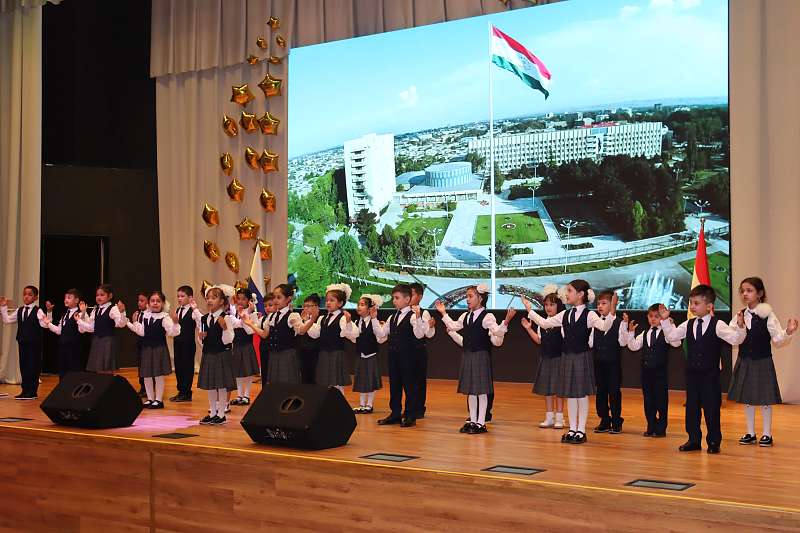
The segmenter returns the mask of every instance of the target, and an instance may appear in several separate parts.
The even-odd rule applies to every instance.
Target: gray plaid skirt
[[[353,392],[366,393],[373,392],[382,388],[382,381],[379,362],[377,353],[367,358],[359,357],[356,368],[355,377],[353,387]]]
[[[231,351],[231,366],[234,377],[246,377],[253,376],[259,373],[259,369],[258,362],[254,347],[252,343],[238,345],[234,344]]]
[[[341,350],[330,351],[324,350],[319,352],[319,355],[316,368],[316,383],[320,385],[333,386],[342,386],[351,384],[350,374],[346,372],[344,365],[344,358],[345,352]]]
[[[92,372],[101,372],[116,371],[118,368],[115,355],[115,342],[113,336],[100,337],[94,336],[92,340],[91,347],[87,364],[86,370]]]
[[[268,383],[282,383],[297,384],[301,383],[300,369],[297,356],[294,349],[288,349],[273,353],[269,353],[268,364]]]
[[[541,357],[533,386],[533,392],[539,395],[549,396],[557,394],[561,364],[561,357],[550,357],[552,358]]]
[[[563,398],[580,398],[591,395],[596,393],[593,359],[592,353],[589,351],[580,353],[562,354],[556,394]]]
[[[140,354],[139,376],[143,378],[150,378],[172,374],[172,364],[167,346],[162,345],[154,347],[142,347]]]
[[[492,369],[489,351],[464,351],[462,358],[459,377],[458,392],[467,395],[476,395],[493,393]]]
[[[728,395],[729,400],[751,405],[766,405],[781,404],[782,400],[772,357],[753,359],[739,357],[734,368]]]
[[[230,355],[230,350],[216,353],[208,353],[204,352],[202,355],[198,377],[198,388],[205,390],[226,389],[230,390],[235,389],[236,385],[231,366]]]

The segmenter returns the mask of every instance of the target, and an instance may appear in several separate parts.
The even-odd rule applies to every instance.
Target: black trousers
[[[75,371],[80,371],[84,369],[82,362],[82,343],[79,339],[77,342],[59,343],[57,351],[58,357],[58,368],[59,380],[62,380],[67,373]]]
[[[424,345],[417,354],[418,391],[418,399],[419,403],[416,412],[416,416],[423,416],[426,412],[427,382],[428,360],[428,353],[427,349]]]
[[[296,351],[300,366],[302,383],[307,384],[316,384],[316,368],[319,356],[319,348],[315,346],[313,347],[298,347]]]
[[[42,360],[42,343],[31,343],[19,342],[19,364],[22,382],[21,385],[22,389],[21,393],[25,396],[37,396]]]
[[[390,406],[392,418],[416,418],[419,406],[419,377],[416,353],[410,353],[394,352],[390,350],[388,356],[390,388]],[[403,394],[405,394],[405,403],[403,407]]]
[[[601,421],[601,424],[610,424],[613,426],[621,426],[624,420],[621,416],[621,388],[622,370],[620,361],[602,361],[595,359],[594,364],[596,387],[596,412]]]
[[[666,366],[661,368],[642,368],[641,374],[641,378],[644,406],[644,411],[647,422],[647,433],[653,433],[662,434],[666,432],[668,421],[668,370]]]
[[[686,371],[686,386],[685,428],[690,442],[698,444],[702,441],[701,420],[701,413],[705,420],[707,432],[706,440],[709,445],[721,445],[722,437],[720,425],[721,392],[720,375],[720,370],[716,368],[710,370],[700,371]]]
[[[180,341],[176,339],[174,343],[174,362],[177,386],[178,393],[184,396],[192,396],[192,387],[194,376],[196,349],[196,345],[193,338],[190,342]]]

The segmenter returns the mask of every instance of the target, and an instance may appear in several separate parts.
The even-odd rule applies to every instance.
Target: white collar
[[[586,304],[578,304],[580,305],[573,306],[572,310],[573,309],[577,310],[576,311],[576,315],[580,314],[586,308]]]
[[[96,306],[96,309],[103,310],[112,304],[111,303],[110,301],[104,304]]]
[[[705,323],[709,322],[711,317],[710,313],[702,317],[695,317],[699,320]]]
[[[282,317],[287,311],[291,310],[291,306],[287,305],[276,312]]]
[[[660,325],[656,326],[649,326],[647,331],[649,332],[650,331],[653,329],[657,329],[655,330],[660,331],[662,329]]]
[[[403,315],[412,310],[410,305],[402,308],[398,311],[399,315]]]
[[[330,312],[328,312],[328,317],[331,318],[332,318],[341,313],[343,311],[340,309],[335,310]]]
[[[79,310],[77,306],[72,308],[67,308],[67,312],[69,313],[73,313]]]
[[[221,307],[216,311],[209,313],[211,317],[215,319],[219,318],[219,316],[221,316],[224,310],[224,307]]]
[[[168,315],[164,312],[154,313],[148,310],[147,310],[143,313],[145,318],[154,318],[156,319],[163,318]]]

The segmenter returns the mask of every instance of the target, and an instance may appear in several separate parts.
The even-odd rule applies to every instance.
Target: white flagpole
[[[493,123],[493,79],[492,56],[492,47],[493,27],[491,22],[489,22],[489,73],[489,116],[490,162],[490,208],[491,212],[490,219],[490,263],[491,275],[490,294],[491,296],[490,307],[495,309],[496,277],[495,273],[496,265],[496,251],[495,218],[494,177],[495,153]]]

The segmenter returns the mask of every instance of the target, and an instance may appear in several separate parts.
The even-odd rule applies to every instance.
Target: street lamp
[[[570,237],[570,233],[571,229],[577,226],[580,223],[571,219],[563,219],[559,224],[567,230],[567,236],[566,240],[569,241]],[[564,245],[565,249],[564,272],[566,275],[567,269],[568,244]]]
[[[438,234],[442,232],[442,228],[433,228],[431,229],[426,229],[426,232],[432,236],[434,240],[434,255],[436,266],[436,270],[438,276],[439,273],[439,266],[438,251],[438,247],[436,237]]]
[[[693,203],[698,207],[699,211],[698,216],[699,218],[703,218],[704,213],[704,209],[708,207],[711,204],[706,200],[697,200]]]

